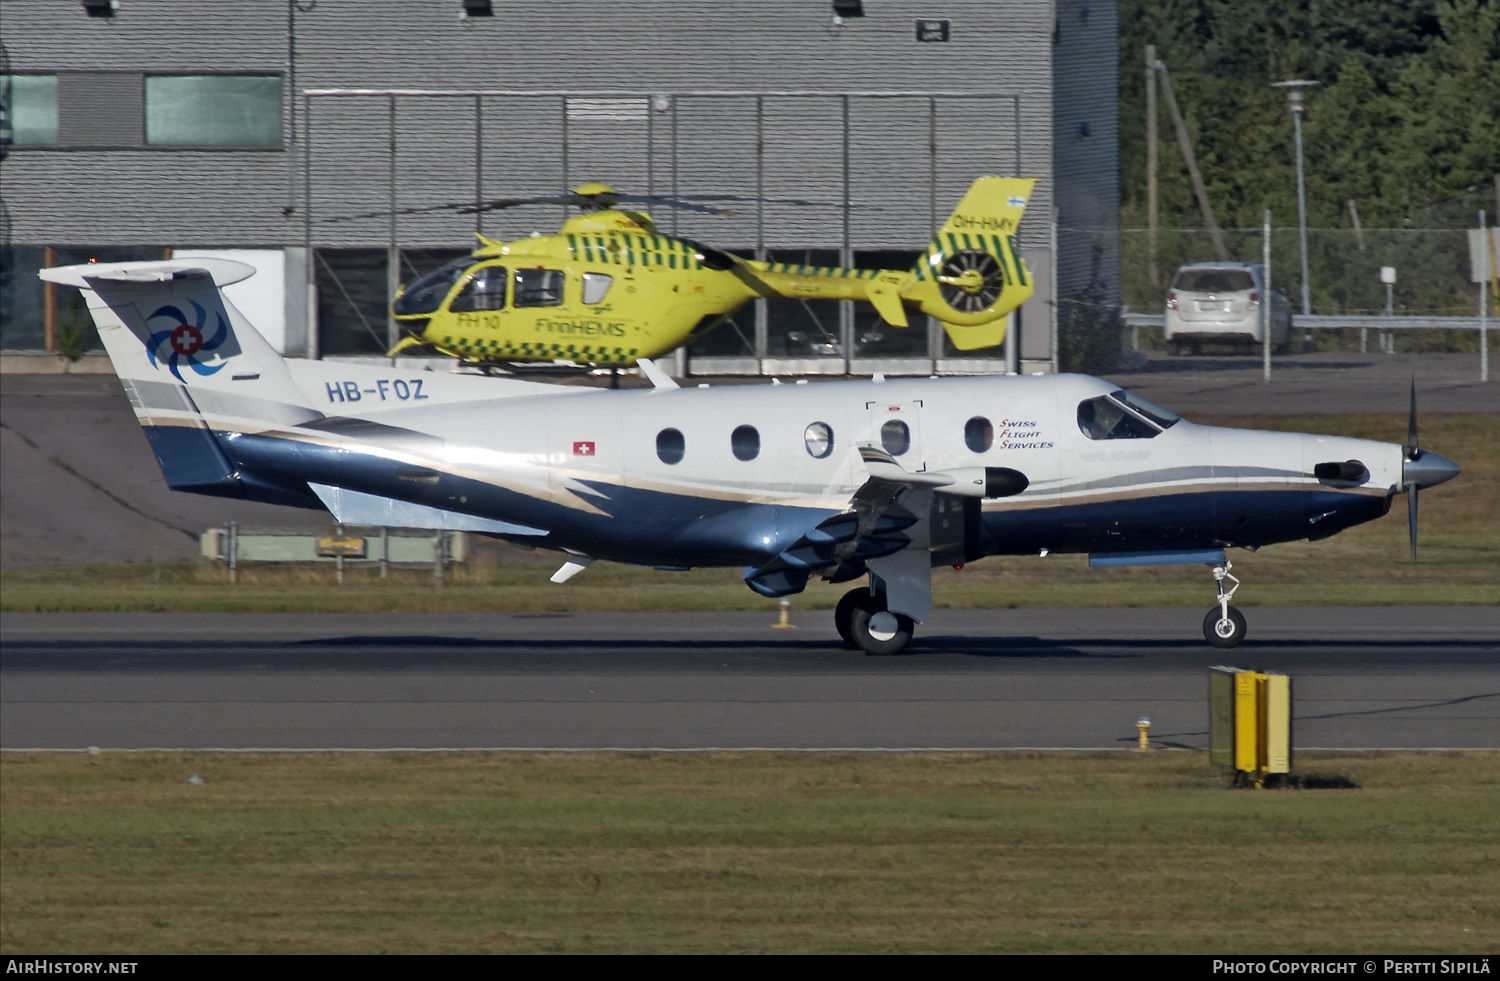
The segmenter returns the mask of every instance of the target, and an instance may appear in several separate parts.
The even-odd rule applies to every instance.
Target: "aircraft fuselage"
[[[220,443],[237,471],[297,494],[312,482],[526,526],[545,533],[511,538],[648,566],[752,565],[778,553],[830,515],[843,510],[867,476],[854,449],[857,443],[882,444],[882,429],[893,423],[885,444],[903,468],[916,473],[985,466],[1017,469],[1031,482],[1019,496],[968,504],[965,556],[1050,552],[1177,551],[1319,538],[1386,513],[1401,482],[1401,447],[1364,440],[1200,426],[1182,420],[1152,434],[1090,435],[1079,425],[1079,404],[1118,389],[1088,376],[988,377],[614,391],[553,388],[551,395],[490,400],[463,398],[477,378],[433,373],[403,384],[409,395],[399,399],[395,374],[352,364],[322,411],[379,425],[336,427],[322,421],[260,433],[221,432]],[[1314,478],[1316,463],[1358,459],[1370,474],[1358,484]],[[820,442],[807,436],[811,426],[825,427],[832,447]]]

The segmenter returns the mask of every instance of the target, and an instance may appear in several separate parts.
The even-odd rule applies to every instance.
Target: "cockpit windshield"
[[[1118,390],[1112,393],[1083,401],[1079,404],[1077,417],[1080,430],[1091,439],[1100,440],[1109,439],[1152,438],[1179,421],[1179,417],[1123,390]]]
[[[476,261],[472,256],[464,256],[419,279],[394,301],[392,307],[394,314],[403,315],[432,313],[437,310],[460,275]]]
[[[1180,421],[1180,417],[1145,400],[1123,389],[1111,393],[1110,397],[1124,404],[1157,425],[1164,430]]]

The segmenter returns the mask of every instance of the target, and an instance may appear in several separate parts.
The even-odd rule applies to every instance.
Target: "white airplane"
[[[877,655],[900,652],[932,609],[931,568],[996,555],[1088,553],[1093,566],[1202,563],[1211,568],[1219,598],[1204,620],[1205,638],[1216,647],[1236,646],[1246,634],[1225,549],[1324,537],[1387,513],[1395,495],[1406,492],[1414,555],[1418,491],[1456,476],[1456,463],[1417,447],[1414,388],[1407,446],[1348,438],[1197,426],[1097,378],[1071,374],[680,387],[648,360],[638,364],[653,389],[605,390],[442,372],[282,358],[223,296],[221,288],[254,274],[251,266],[221,258],[47,268],[43,279],[82,289],[113,363],[171,489],[327,510],[344,524],[462,530],[569,553],[552,581],[562,583],[598,558],[669,569],[740,565],[748,587],[771,598],[799,592],[814,574],[838,583],[869,577],[839,602],[834,623],[849,645]]]

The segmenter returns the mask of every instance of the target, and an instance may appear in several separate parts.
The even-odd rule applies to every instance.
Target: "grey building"
[[[723,248],[782,261],[904,267],[925,246],[975,176],[997,173],[1039,180],[1019,237],[1039,290],[1018,314],[1012,349],[957,354],[934,324],[884,329],[872,310],[838,302],[757,301],[694,347],[693,370],[737,372],[995,370],[1049,370],[1057,357],[1057,332],[1114,312],[1118,296],[1115,0],[773,0],[737,5],[669,0],[616,4],[585,0],[0,0],[5,146],[0,168],[0,348],[57,349],[77,333],[76,299],[50,293],[34,277],[38,266],[99,259],[148,258],[184,250],[245,250],[261,269],[246,311],[289,355],[376,356],[396,338],[385,308],[391,288],[472,247],[474,231],[500,240],[556,228],[564,209],[543,205],[466,215],[438,206],[554,192],[586,180],[661,195],[733,194],[745,197],[732,218],[656,211],[657,224]]]

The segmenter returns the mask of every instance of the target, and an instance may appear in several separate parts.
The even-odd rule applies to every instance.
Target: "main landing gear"
[[[1204,635],[1210,644],[1218,648],[1231,648],[1236,646],[1244,639],[1247,627],[1245,618],[1240,611],[1229,605],[1240,584],[1240,580],[1229,573],[1233,563],[1226,560],[1224,565],[1212,567],[1218,593],[1218,606],[1209,611],[1203,622]],[[1231,580],[1235,584],[1226,591],[1225,579]]]
[[[834,611],[835,626],[846,646],[851,649],[859,649],[873,655],[891,655],[902,652],[912,639],[915,623],[909,616],[887,611],[884,594],[872,592],[867,586],[849,591],[839,602]]]

